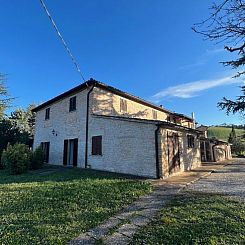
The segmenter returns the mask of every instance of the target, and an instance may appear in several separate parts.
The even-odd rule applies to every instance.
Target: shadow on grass
[[[150,184],[142,181],[134,181],[131,179],[124,179],[123,175],[112,174],[90,170],[66,168],[61,167],[45,166],[42,170],[34,171],[18,176],[8,175],[1,170],[0,175],[0,240],[5,244],[65,244],[69,241],[90,228],[94,227],[133,201],[140,196],[150,192],[151,188]]]
[[[140,177],[131,175],[112,173],[110,172],[87,169],[68,167],[49,165],[45,165],[42,169],[29,171],[29,172],[19,175],[12,175],[8,173],[8,172],[4,170],[0,170],[0,184],[22,183],[35,182],[42,182],[51,181],[60,182],[84,179],[118,179],[139,180],[143,180],[147,178]]]

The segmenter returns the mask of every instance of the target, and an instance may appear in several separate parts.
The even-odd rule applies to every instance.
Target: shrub
[[[235,154],[240,155],[240,156],[244,154],[245,149],[245,145],[244,142],[243,142],[239,139],[237,138],[232,141],[231,149],[233,154]]]
[[[8,145],[6,150],[4,150],[2,154],[1,161],[4,167],[5,168],[10,171],[11,174],[20,174],[27,171],[28,170],[30,166],[31,152],[27,146],[23,144],[17,143],[13,145],[14,146]]]
[[[33,152],[31,160],[31,169],[35,169],[34,170],[41,168],[43,166],[45,157],[44,153],[40,145],[37,149],[36,147],[36,150]]]

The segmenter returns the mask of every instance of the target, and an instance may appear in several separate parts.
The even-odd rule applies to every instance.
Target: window
[[[127,101],[123,99],[120,99],[120,111],[123,112],[127,112]]]
[[[50,118],[50,108],[47,108],[45,112],[45,120],[49,120]]]
[[[190,135],[187,135],[188,144],[188,148],[194,148],[194,136]]]
[[[152,111],[153,119],[157,119],[157,111],[153,110]]]
[[[102,155],[102,136],[93,136],[92,139],[92,155]]]
[[[76,96],[75,96],[71,98],[70,99],[69,111],[71,111],[69,112],[74,111],[76,110]]]

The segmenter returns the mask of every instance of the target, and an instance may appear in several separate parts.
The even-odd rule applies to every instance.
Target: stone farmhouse
[[[201,162],[200,140],[203,136],[203,132],[196,129],[194,118],[173,112],[139,98],[97,81],[91,79],[86,82],[38,106],[32,111],[36,112],[36,124],[34,142],[34,148],[41,145],[45,152],[45,159],[48,163],[57,165],[72,166],[141,176],[153,178],[164,178],[181,171],[186,171],[198,166]]]

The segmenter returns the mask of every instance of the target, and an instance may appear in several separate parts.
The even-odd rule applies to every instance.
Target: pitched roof
[[[111,92],[113,93],[132,100],[137,102],[155,109],[160,111],[167,112],[174,115],[180,115],[188,119],[192,120],[193,119],[189,117],[182,114],[179,114],[166,109],[162,107],[147,101],[141,98],[128,93],[120,90],[116,88],[103,83],[99,81],[95,80],[91,78],[91,79],[82,84],[79,85],[47,101],[33,109],[33,112],[36,112],[44,108],[49,106],[54,103],[60,100],[72,95],[76,93],[84,90],[92,86],[98,87]]]

